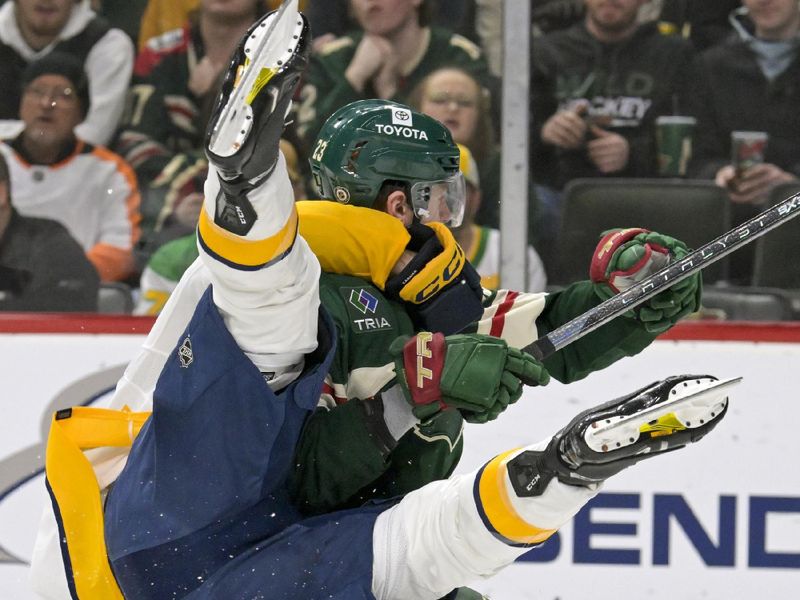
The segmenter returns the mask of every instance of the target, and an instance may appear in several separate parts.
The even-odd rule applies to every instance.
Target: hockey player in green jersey
[[[299,505],[310,512],[326,512],[337,507],[356,505],[370,498],[395,496],[450,474],[461,456],[463,419],[477,423],[495,418],[520,396],[521,390],[457,410],[445,408],[436,414],[414,414],[409,407],[406,381],[395,379],[395,362],[402,349],[401,341],[417,331],[477,332],[498,337],[510,348],[520,348],[661,267],[666,261],[686,255],[686,245],[669,237],[636,228],[612,232],[602,239],[591,262],[591,278],[553,294],[530,294],[511,291],[485,292],[448,230],[430,217],[457,223],[463,204],[458,148],[441,122],[391,101],[369,100],[356,102],[339,110],[324,124],[310,160],[315,182],[323,198],[337,201],[340,210],[330,202],[308,202],[299,207],[301,233],[322,263],[321,300],[334,317],[340,342],[320,409],[309,419],[298,447],[293,489]],[[666,292],[627,316],[604,326],[538,364],[536,383],[546,385],[550,375],[567,384],[644,349],[661,333],[700,305],[701,280],[698,274]],[[366,266],[349,257],[368,253],[381,254],[381,248],[394,249]],[[372,281],[329,273],[366,273]]]

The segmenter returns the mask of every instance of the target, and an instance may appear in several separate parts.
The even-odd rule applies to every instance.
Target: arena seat
[[[639,226],[681,239],[691,248],[697,248],[730,230],[730,214],[729,201],[724,190],[707,180],[600,178],[572,180],[564,191],[564,210],[558,250],[561,266],[555,273],[548,273],[549,284],[562,285],[587,278],[591,255],[603,231],[613,228]],[[724,258],[704,269],[704,282],[723,281],[727,275],[727,260]]]
[[[131,288],[124,283],[118,282],[102,282],[99,287],[98,292],[98,313],[105,314],[131,314],[134,304]]]
[[[782,288],[788,290],[800,290],[800,260],[796,257],[800,256],[800,216],[785,223],[756,240],[755,257],[752,282],[753,286]],[[771,206],[795,194],[800,192],[800,182],[790,182],[776,186],[771,190],[767,204]]]
[[[769,288],[743,287],[738,286],[728,287],[706,286],[703,291],[702,305],[704,309],[719,311],[725,320],[748,321],[785,321],[794,319],[794,311],[791,298],[784,290]]]

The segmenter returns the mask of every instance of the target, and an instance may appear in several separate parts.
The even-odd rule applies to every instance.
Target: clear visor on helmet
[[[451,227],[456,227],[460,225],[464,214],[466,194],[463,174],[459,172],[444,180],[429,182],[418,182],[413,184],[410,191],[412,204],[415,215],[423,222],[440,222]]]

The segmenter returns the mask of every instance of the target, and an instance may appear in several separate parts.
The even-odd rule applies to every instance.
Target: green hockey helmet
[[[440,221],[456,227],[463,217],[465,198],[464,179],[459,169],[460,151],[446,126],[431,117],[394,102],[382,100],[360,100],[339,108],[324,124],[312,148],[310,163],[312,174],[320,195],[324,198],[366,207],[373,207],[384,182],[403,182],[415,215],[422,221]]]

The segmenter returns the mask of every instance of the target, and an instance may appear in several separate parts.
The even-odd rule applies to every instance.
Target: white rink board
[[[113,388],[125,365],[134,356],[144,339],[143,335],[78,334],[58,335],[0,334],[0,403],[6,418],[0,420],[0,600],[26,600],[39,597],[29,591],[27,572],[39,519],[48,499],[41,473],[30,480],[30,474],[43,468],[44,444],[53,411],[69,405],[85,404]],[[102,407],[102,396],[94,405]]]
[[[473,586],[497,599],[590,600],[743,600],[753,598],[795,598],[800,577],[800,469],[797,465],[796,425],[800,416],[797,400],[800,387],[800,345],[768,343],[659,341],[637,357],[630,358],[570,386],[554,384],[544,390],[528,389],[520,403],[492,424],[468,427],[459,472],[478,467],[494,453],[542,439],[559,429],[581,410],[632,391],[659,378],[681,373],[712,374],[720,378],[743,376],[744,380],[732,393],[729,414],[707,438],[691,448],[633,466],[607,483],[600,507],[582,513],[559,533],[560,548],[543,556],[544,562],[519,563],[491,580]]]
[[[734,391],[729,415],[707,440],[692,448],[636,466],[613,479],[601,497],[605,507],[592,508],[559,533],[560,547],[539,550],[544,562],[516,564],[492,580],[474,585],[495,599],[576,600],[704,599],[794,598],[800,573],[800,469],[796,465],[795,423],[800,422],[797,392],[800,387],[800,343],[658,342],[642,354],[571,385],[527,390],[525,397],[494,424],[467,427],[462,472],[476,467],[497,452],[544,438],[582,409],[630,391],[659,378],[678,373],[709,373],[722,378],[742,375],[746,380]],[[39,516],[46,500],[41,476],[25,481],[41,462],[41,445],[50,414],[59,406],[85,403],[112,387],[122,367],[143,341],[143,335],[60,335],[0,334],[0,400],[6,416],[0,423],[0,600],[27,600],[35,597],[27,590],[27,567]]]

